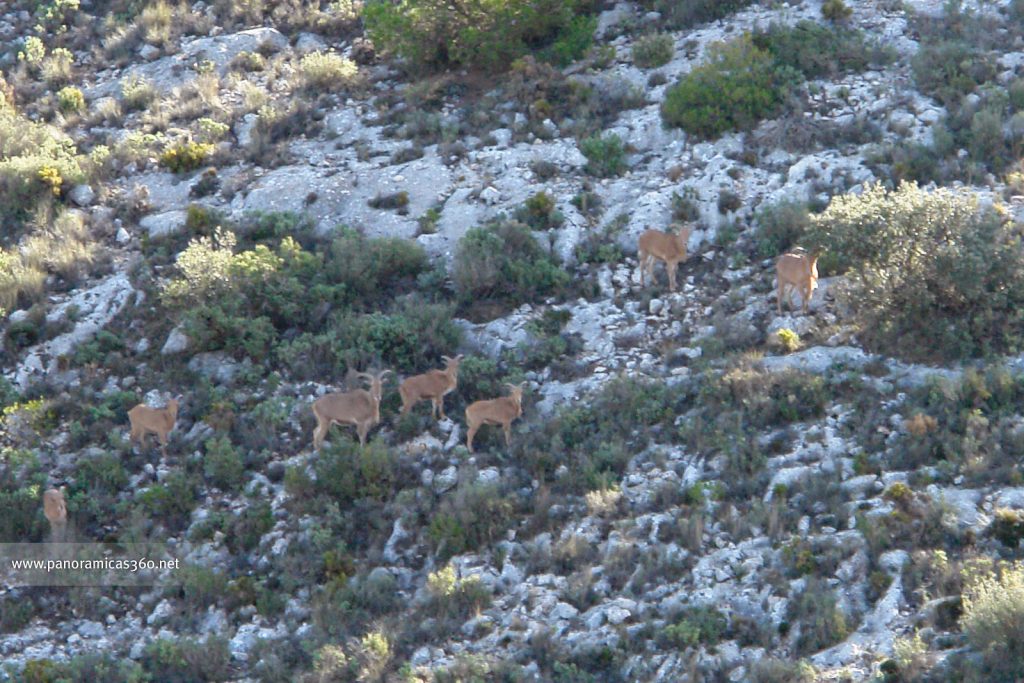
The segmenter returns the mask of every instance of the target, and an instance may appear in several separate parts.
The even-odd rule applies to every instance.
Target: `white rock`
[[[161,350],[161,355],[171,355],[185,352],[191,346],[191,341],[187,335],[183,332],[183,328],[180,324],[170,332],[166,341]]]

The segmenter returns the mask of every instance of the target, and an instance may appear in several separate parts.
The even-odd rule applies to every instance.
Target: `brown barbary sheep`
[[[477,401],[468,406],[465,411],[466,421],[468,427],[467,444],[469,451],[473,453],[473,440],[480,427],[484,425],[499,425],[503,427],[507,447],[511,445],[511,422],[522,415],[522,395],[525,382],[518,385],[506,384],[510,390],[510,396]]]
[[[446,419],[443,406],[443,397],[457,388],[459,364],[463,357],[460,353],[454,358],[442,356],[446,367],[442,370],[432,370],[426,373],[406,378],[399,386],[399,391],[402,401],[401,415],[406,415],[419,402],[425,400],[431,400],[433,405],[432,414],[435,419]]]
[[[359,389],[347,392],[325,394],[312,403],[312,408],[317,424],[313,435],[314,449],[320,449],[330,427],[335,424],[355,425],[361,445],[365,445],[367,435],[370,429],[381,421],[379,407],[382,394],[382,379],[391,372],[385,369],[375,374],[367,373],[356,373],[356,376],[369,382],[369,390]]]
[[[682,225],[676,233],[665,233],[658,230],[647,230],[640,235],[638,242],[638,257],[641,276],[641,285],[646,285],[645,275],[653,281],[653,270],[656,259],[665,262],[670,291],[674,292],[676,288],[676,270],[679,263],[687,260],[687,245],[692,229],[690,225]]]

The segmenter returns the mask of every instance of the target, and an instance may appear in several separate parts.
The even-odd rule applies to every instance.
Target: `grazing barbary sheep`
[[[457,386],[459,364],[463,357],[460,353],[454,358],[442,356],[445,362],[445,370],[433,370],[426,373],[406,378],[399,386],[399,391],[402,401],[401,415],[405,415],[419,402],[423,400],[431,400],[433,405],[432,414],[435,419],[446,419],[443,407],[444,396],[453,391]]]
[[[162,457],[166,457],[166,447],[169,433],[174,428],[178,414],[179,402],[183,399],[180,395],[169,400],[164,408],[156,409],[140,404],[128,411],[128,415],[131,427],[130,442],[138,441],[140,446],[144,446],[145,436],[150,433],[156,434],[161,448]]]
[[[525,382],[518,385],[506,384],[510,390],[510,396],[493,399],[477,401],[466,408],[465,415],[468,428],[467,445],[469,451],[473,453],[473,438],[481,426],[486,424],[503,426],[507,448],[511,443],[511,422],[522,415],[522,394]]]
[[[64,494],[65,488],[61,487],[60,489],[53,488],[44,492],[43,499],[43,504],[44,514],[50,524],[51,530],[51,540],[54,542],[63,542],[66,536],[67,514],[66,503]]]
[[[382,382],[385,375],[390,374],[390,370],[383,370],[375,375],[368,373],[356,373],[356,377],[367,380],[369,384],[369,390],[359,389],[342,393],[330,393],[319,398],[311,405],[317,424],[313,434],[314,448],[318,450],[322,445],[328,431],[333,424],[355,425],[361,445],[365,445],[367,434],[372,427],[380,422],[379,406],[382,394]]]
[[[638,257],[641,276],[641,284],[645,285],[645,274],[653,281],[653,270],[656,259],[665,262],[669,283],[670,291],[674,292],[676,288],[676,270],[679,263],[687,260],[687,245],[692,229],[690,225],[682,225],[677,233],[666,233],[656,230],[647,230],[640,235],[638,242]]]
[[[811,296],[818,285],[818,272],[816,266],[820,253],[807,254],[801,250],[784,254],[779,257],[776,266],[778,292],[777,297],[778,314],[782,314],[782,303],[788,291],[790,299],[794,290],[798,290],[801,294],[804,314],[808,313]]]

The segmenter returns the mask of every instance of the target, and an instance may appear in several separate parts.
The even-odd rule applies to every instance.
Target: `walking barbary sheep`
[[[356,429],[361,446],[365,446],[367,434],[371,428],[380,422],[380,413],[379,409],[382,393],[382,382],[384,377],[392,371],[384,370],[375,374],[360,372],[355,377],[369,381],[369,390],[359,389],[347,392],[326,394],[313,402],[312,408],[317,424],[313,434],[314,448],[318,450],[322,445],[328,431],[333,424],[354,425]]]
[[[463,357],[460,353],[454,358],[442,356],[445,362],[445,370],[432,370],[426,373],[409,377],[400,384],[399,388],[402,404],[401,414],[405,415],[419,402],[423,400],[431,400],[433,405],[432,414],[435,419],[446,419],[443,407],[444,396],[453,391],[457,386],[459,364]]]
[[[154,409],[141,403],[128,411],[128,415],[131,427],[130,439],[133,443],[137,441],[143,448],[146,435],[150,433],[156,434],[161,448],[162,457],[166,457],[166,447],[168,439],[168,435],[175,425],[180,402],[183,398],[179,395],[168,401],[164,408]]]
[[[510,396],[493,399],[477,401],[468,406],[465,411],[466,422],[468,427],[467,444],[469,451],[473,453],[473,438],[482,425],[499,425],[503,427],[507,447],[511,445],[511,422],[522,415],[522,394],[525,382],[518,385],[506,384],[510,390]]]
[[[653,281],[653,270],[656,259],[665,262],[670,291],[674,292],[676,288],[676,270],[679,263],[687,260],[687,245],[692,229],[690,225],[682,225],[676,233],[664,233],[658,230],[647,230],[640,235],[638,242],[638,257],[641,276],[641,285],[645,285],[645,274]]]
[[[50,524],[51,530],[51,540],[54,542],[62,542],[65,540],[67,520],[67,512],[64,494],[65,489],[62,487],[59,489],[53,488],[44,492],[43,497],[43,504],[44,514]]]
[[[791,288],[788,293],[791,300],[793,290],[799,291],[802,297],[803,309],[805,315],[809,310],[809,305],[811,297],[818,284],[818,272],[816,266],[820,253],[809,254],[800,250],[795,250],[779,257],[776,266],[778,293],[777,298],[778,313],[782,314],[782,303],[787,293],[787,288]]]

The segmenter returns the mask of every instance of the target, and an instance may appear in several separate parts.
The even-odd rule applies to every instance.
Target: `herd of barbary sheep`
[[[312,403],[312,410],[317,423],[312,437],[315,450],[321,447],[331,425],[354,425],[362,447],[370,429],[380,422],[380,408],[383,378],[391,372],[384,370],[376,373],[356,372],[356,378],[367,381],[369,388],[322,395]],[[639,236],[638,259],[642,286],[652,277],[655,260],[665,262],[670,291],[676,291],[676,268],[687,259],[687,245],[691,232],[690,225],[683,225],[677,231],[668,233],[657,230],[647,230]],[[442,400],[457,387],[459,364],[463,355],[454,357],[442,356],[446,367],[406,378],[400,383],[399,392],[402,402],[401,415],[407,414],[419,401],[432,401],[432,416],[436,419],[446,419]],[[804,314],[808,312],[810,298],[818,283],[817,261],[820,252],[810,253],[798,248],[779,257],[776,263],[777,307],[781,315],[783,299],[790,302],[794,291],[801,295]],[[525,382],[518,385],[507,384],[509,396],[474,402],[466,408],[467,448],[472,454],[474,437],[482,425],[494,425],[503,427],[506,445],[511,445],[511,423],[522,414],[522,396]],[[128,411],[131,442],[143,444],[148,433],[156,435],[164,458],[169,433],[174,428],[181,396],[170,399],[164,408],[156,409],[140,404]],[[53,540],[63,540],[68,519],[63,487],[46,490],[43,497],[44,514],[50,522]]]

